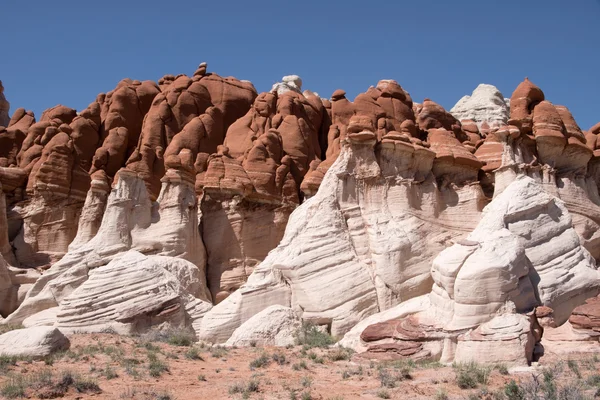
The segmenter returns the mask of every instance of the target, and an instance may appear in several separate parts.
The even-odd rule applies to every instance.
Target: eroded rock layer
[[[32,113],[19,108],[8,121],[8,102],[0,97],[0,314],[6,323],[59,326],[62,330],[98,331],[109,327],[121,333],[141,332],[154,326],[192,327],[201,340],[232,345],[287,345],[302,322],[311,321],[367,356],[429,358],[450,362],[472,360],[521,364],[531,361],[540,339],[557,344],[598,341],[595,299],[600,289],[596,260],[600,258],[599,125],[582,132],[567,107],[555,105],[528,78],[517,87],[509,102],[492,85],[481,85],[449,112],[429,98],[417,104],[395,80],[382,80],[350,102],[343,90],[336,90],[328,100],[304,89],[300,77],[288,75],[269,92],[258,94],[250,82],[208,73],[205,62],[191,75],[165,76],[157,82],[126,79],[80,112],[61,105],[46,110],[37,122]]]

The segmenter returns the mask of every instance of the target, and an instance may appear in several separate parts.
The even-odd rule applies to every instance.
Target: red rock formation
[[[510,114],[509,125],[516,125],[526,134],[530,134],[533,128],[532,112],[534,107],[545,99],[544,94],[541,89],[534,84],[526,77],[525,80],[517,86],[511,97],[510,104]]]
[[[228,128],[228,124],[232,122],[248,109],[256,94],[252,85],[230,78],[222,78],[214,74],[206,74],[206,65],[202,63],[192,78],[182,75],[175,77],[165,76],[158,82],[162,92],[156,96],[145,118],[140,138],[136,148],[127,161],[127,167],[141,175],[146,182],[153,197],[157,196],[161,186],[160,179],[164,174],[164,152],[178,133],[184,130],[184,127],[194,119],[206,113],[209,107],[216,106],[202,122],[205,127],[199,128],[198,120],[185,132],[188,137],[199,129],[214,128],[216,132],[205,132],[207,137],[211,138],[209,152],[217,151],[215,145],[220,145],[222,132]],[[174,150],[182,145],[176,145],[170,155],[180,150]],[[202,141],[207,147],[210,142]]]

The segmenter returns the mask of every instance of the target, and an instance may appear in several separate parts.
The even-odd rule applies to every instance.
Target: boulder
[[[36,359],[40,359],[59,351],[69,350],[70,342],[57,328],[51,327],[33,327],[31,328],[19,329],[10,331],[0,335],[0,355],[5,356],[28,357]]]
[[[285,307],[279,305],[275,305],[266,308],[249,319],[234,331],[232,335],[225,344],[227,346],[248,347],[246,346],[272,346],[283,347],[294,344],[295,340],[295,336],[302,325],[301,320],[291,308]]]

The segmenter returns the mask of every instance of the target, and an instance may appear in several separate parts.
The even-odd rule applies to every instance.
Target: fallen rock
[[[295,340],[295,335],[302,325],[301,319],[297,315],[291,308],[278,305],[274,305],[266,308],[249,319],[233,332],[231,336],[224,345],[229,346],[236,346],[240,347],[253,346],[271,346],[284,347],[288,345],[293,345]]]
[[[13,330],[0,335],[0,355],[7,356],[28,357],[39,359],[60,351],[68,350],[70,346],[70,341],[57,328],[51,327],[33,327],[28,328]]]

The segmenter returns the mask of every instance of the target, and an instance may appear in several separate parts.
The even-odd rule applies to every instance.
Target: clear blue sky
[[[19,107],[30,109],[39,117],[44,109],[60,103],[80,110],[86,107],[98,93],[110,91],[122,77],[157,80],[165,74],[192,73],[200,62],[208,61],[209,71],[252,81],[259,92],[267,90],[285,74],[298,74],[303,78],[304,86],[328,98],[335,89],[344,88],[352,98],[381,79],[396,79],[418,102],[428,97],[449,109],[462,95],[468,94],[480,83],[495,84],[507,98],[525,75],[541,87],[550,101],[568,106],[582,128],[587,129],[600,119],[600,0],[431,0],[427,1],[331,0],[276,1],[174,0],[169,1],[113,0],[94,1],[2,0],[0,7],[2,33],[0,73],[12,111]]]

